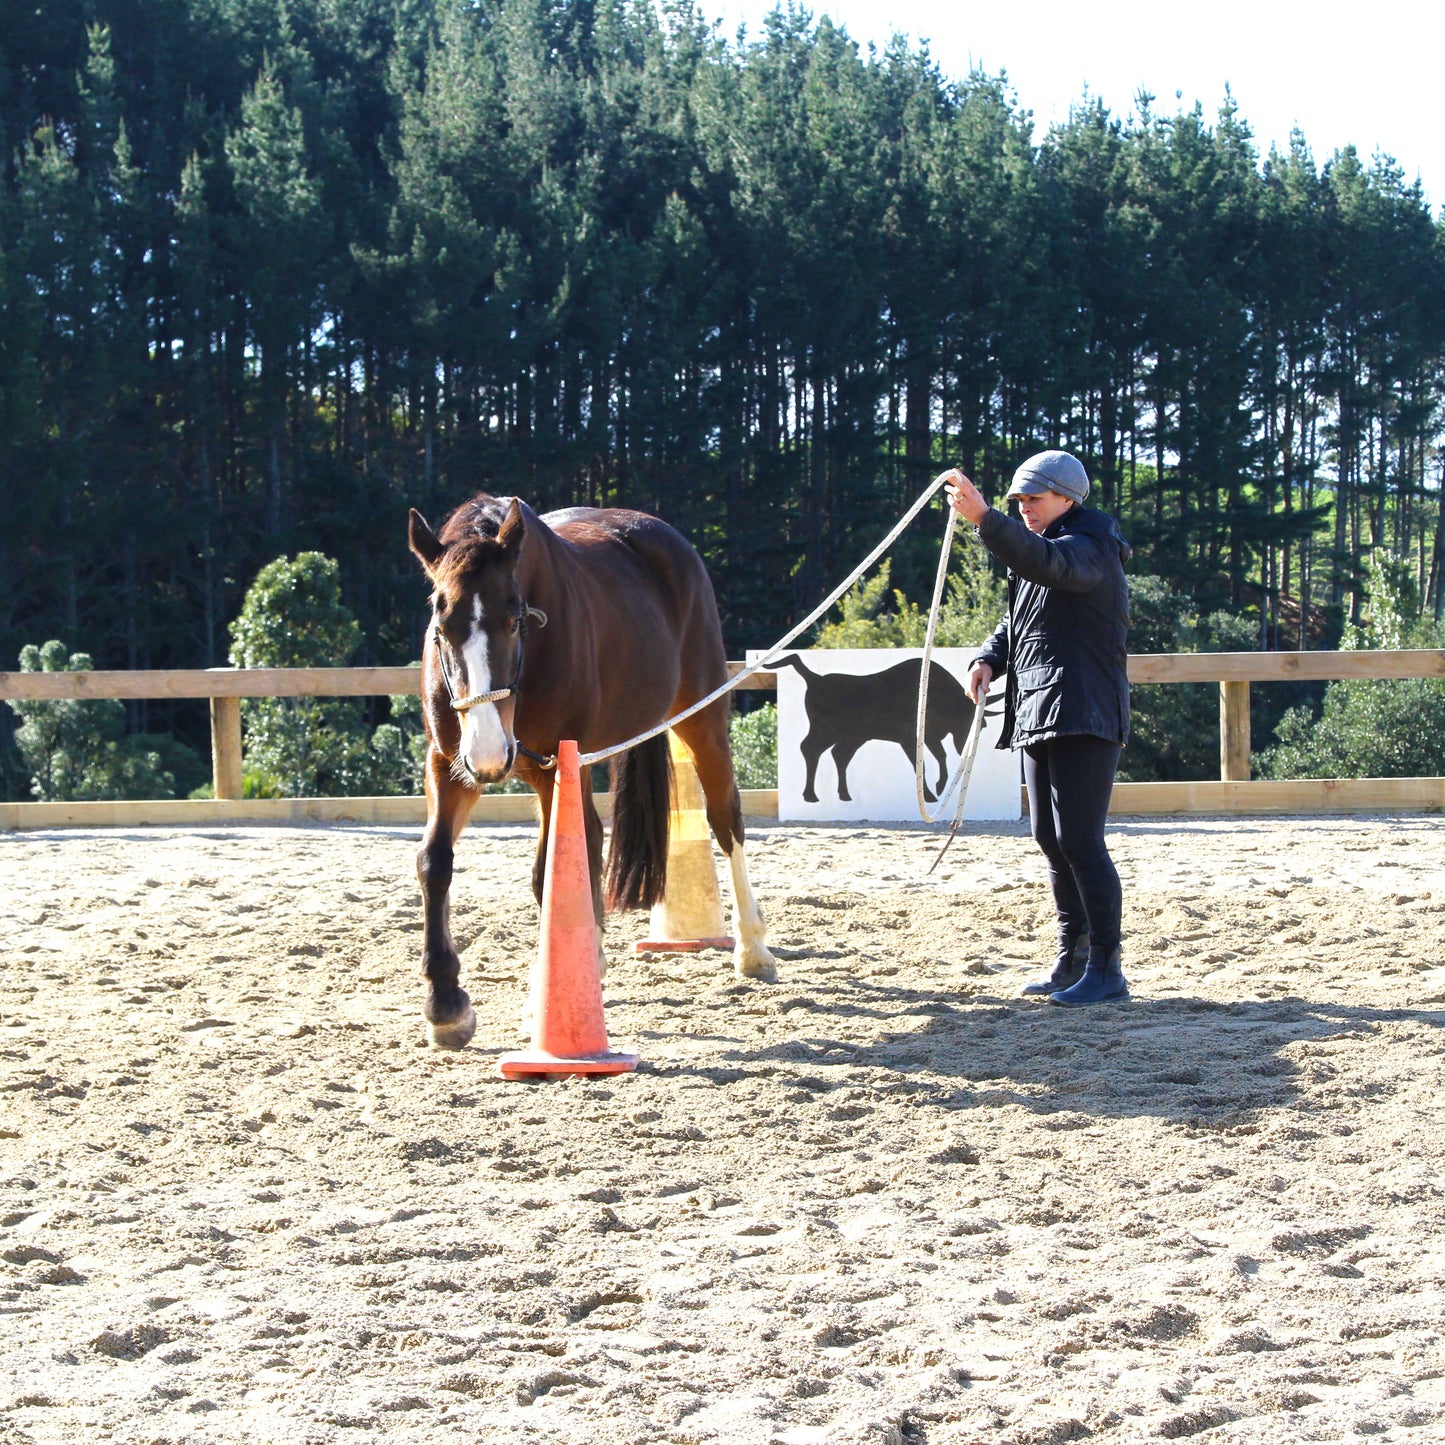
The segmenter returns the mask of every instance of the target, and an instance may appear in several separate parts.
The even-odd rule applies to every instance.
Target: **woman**
[[[1082,462],[1068,453],[1052,449],[1030,457],[1015,472],[1007,497],[1018,502],[1021,522],[989,506],[968,478],[956,470],[946,490],[953,509],[976,527],[981,542],[1007,567],[1008,609],[1003,621],[970,666],[966,689],[976,704],[1001,672],[1009,677],[1001,747],[1021,748],[1033,838],[1047,859],[1058,925],[1059,951],[1052,974],[1022,990],[1065,1006],[1088,1005],[1128,997],[1120,959],[1121,885],[1104,839],[1105,820],[1121,749],[1128,736],[1129,702],[1126,663],[1128,600],[1123,568],[1131,550],[1113,518],[1082,506],[1091,486]]]

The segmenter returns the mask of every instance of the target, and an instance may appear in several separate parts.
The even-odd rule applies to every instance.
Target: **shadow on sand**
[[[857,1085],[912,1095],[915,1103],[951,1110],[1013,1104],[1042,1115],[1067,1111],[1104,1118],[1160,1118],[1195,1127],[1222,1128],[1245,1123],[1259,1111],[1338,1107],[1394,1089],[1394,1082],[1348,1076],[1329,1061],[1327,1048],[1302,1059],[1285,1051],[1297,1043],[1328,1044],[1367,1036],[1382,1028],[1419,1034],[1422,1055],[1445,1051],[1445,1009],[1324,1003],[1291,996],[1224,1003],[1190,997],[1144,998],[1079,1011],[992,997],[959,1004],[925,991],[855,979],[844,985],[817,984],[810,996],[779,999],[779,1006],[797,1017],[796,1038],[753,1049],[725,1033],[693,1035],[721,1044],[716,1068],[689,1064],[666,1069],[725,1084],[747,1075],[797,1074],[818,1090]],[[824,1034],[808,1027],[825,1020],[833,1026]]]

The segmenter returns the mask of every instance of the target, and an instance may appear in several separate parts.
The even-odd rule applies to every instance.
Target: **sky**
[[[1437,61],[1445,25],[1429,5],[1386,0],[1348,10],[1332,5],[1301,6],[1297,0],[1216,0],[1207,6],[1164,5],[1158,0],[1112,0],[1105,6],[1047,0],[972,6],[952,0],[804,0],[815,19],[827,14],[861,44],[884,45],[896,29],[916,43],[924,39],[943,73],[961,78],[974,68],[1006,75],[1022,107],[1034,113],[1037,137],[1088,92],[1121,116],[1131,113],[1140,88],[1154,95],[1156,114],[1199,102],[1212,119],[1229,88],[1264,155],[1272,142],[1285,149],[1292,126],[1300,126],[1319,164],[1344,145],[1354,144],[1368,164],[1378,151],[1395,158],[1409,183],[1418,177],[1437,215],[1445,198],[1445,91]],[[774,0],[698,0],[698,10],[731,36],[742,22],[755,37]]]

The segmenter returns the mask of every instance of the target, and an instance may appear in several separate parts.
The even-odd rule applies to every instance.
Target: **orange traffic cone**
[[[712,853],[712,838],[706,815],[705,798],[691,757],[674,733],[668,733],[673,763],[673,794],[664,898],[650,910],[649,938],[634,943],[634,952],[688,952],[714,948],[732,950],[735,940],[727,934]]]
[[[510,1079],[536,1076],[621,1073],[635,1069],[639,1055],[613,1051],[608,1046],[600,979],[600,961],[582,809],[577,742],[563,740],[559,745],[548,846],[538,955],[531,978],[531,1010],[534,1026],[531,1050],[508,1053],[499,1060],[500,1073]]]

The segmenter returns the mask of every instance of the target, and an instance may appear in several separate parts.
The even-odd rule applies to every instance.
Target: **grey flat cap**
[[[1090,482],[1083,464],[1075,456],[1060,450],[1047,450],[1029,457],[1016,470],[1007,495],[1013,497],[1036,495],[1051,491],[1062,495],[1075,502],[1083,502],[1090,491]]]

